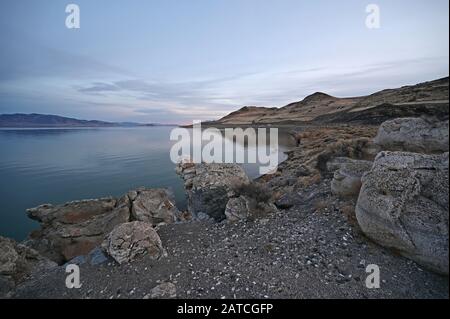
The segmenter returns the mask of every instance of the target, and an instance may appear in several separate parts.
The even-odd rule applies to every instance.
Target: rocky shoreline
[[[299,143],[275,174],[263,176],[252,182],[238,165],[180,163],[176,170],[184,180],[188,201],[188,212],[179,212],[170,193],[163,189],[137,189],[120,197],[79,201],[55,206],[49,204],[28,210],[29,217],[40,222],[42,227],[21,244],[0,237],[0,297],[13,298],[345,298],[448,298],[448,121],[418,118],[405,118],[386,121],[380,126],[345,125],[322,127],[307,126],[294,133]],[[81,289],[66,289],[65,284],[65,266],[68,262],[80,265],[82,285]],[[365,284],[366,268],[370,264],[379,265],[381,272],[381,289],[368,289]]]

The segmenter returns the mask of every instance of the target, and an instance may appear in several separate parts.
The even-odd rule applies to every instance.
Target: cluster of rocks
[[[131,261],[144,254],[156,259],[164,256],[164,250],[160,239],[155,229],[162,224],[174,223],[181,218],[181,214],[174,204],[174,200],[170,191],[166,189],[150,189],[140,188],[127,193],[119,198],[109,198],[75,201],[60,205],[45,204],[28,210],[28,216],[40,223],[41,227],[30,234],[28,238],[21,244],[9,239],[0,238],[0,279],[3,283],[1,287],[13,287],[35,272],[43,269],[62,265],[66,262],[80,264],[87,262],[93,265],[101,264],[111,258],[120,264]]]
[[[291,230],[290,236],[276,244],[281,246],[287,243],[296,249],[297,245],[311,237],[306,223],[309,217],[313,222],[309,225],[323,228],[330,216],[327,208],[320,203],[329,200],[327,192],[316,185],[331,185],[331,192],[339,198],[356,202],[356,219],[364,234],[380,245],[397,251],[404,256],[439,273],[448,274],[448,161],[448,121],[439,122],[423,119],[409,118],[390,121],[382,124],[373,142],[367,138],[354,142],[336,142],[338,148],[324,151],[318,144],[311,150],[298,155],[301,160],[289,162],[296,174],[275,174],[269,183],[252,182],[240,166],[233,164],[197,164],[187,161],[180,162],[175,169],[184,180],[188,204],[188,212],[179,212],[172,195],[167,189],[139,189],[131,191],[119,198],[107,198],[69,202],[63,205],[46,204],[28,210],[28,216],[40,223],[41,228],[33,233],[22,243],[0,237],[0,295],[13,288],[37,271],[54,268],[65,263],[98,265],[112,259],[119,265],[126,264],[144,255],[156,262],[168,255],[159,234],[160,226],[188,220],[215,222],[226,221],[238,223],[240,229],[245,229],[243,221],[259,219],[258,227],[273,229],[277,219],[281,222],[279,232],[274,238],[280,238]],[[338,276],[336,281],[348,282],[351,278],[340,265],[336,274],[328,261],[320,257],[319,249],[304,260],[304,268],[319,269],[324,263],[329,277]],[[145,298],[172,298],[177,295],[176,286],[166,281],[145,294]],[[274,189],[266,190],[264,184],[278,183],[286,190],[293,189],[301,181],[301,192],[285,191],[279,196],[274,195]],[[275,244],[271,242],[266,248],[269,254],[275,256],[274,265],[281,264]],[[327,250],[330,243],[325,238],[330,229],[325,227],[317,241]],[[278,209],[293,209],[291,217],[282,215]],[[350,235],[346,232],[342,237],[344,249]],[[332,245],[340,245],[340,230]],[[283,257],[285,261],[297,258],[292,253]],[[327,177],[318,175],[323,170],[333,173]],[[216,258],[216,249],[211,249],[211,258]],[[322,215],[305,213],[322,210]],[[299,225],[298,220],[300,214],[305,219]],[[224,224],[213,223],[218,230]],[[297,250],[307,250],[308,243]],[[350,155],[362,153],[355,158]]]
[[[75,257],[87,254],[102,243],[106,236],[118,227],[129,222],[137,221],[147,223],[151,228],[165,222],[166,224],[175,222],[180,214],[174,203],[171,193],[165,189],[149,189],[141,188],[130,192],[117,199],[111,198],[77,201],[55,206],[48,204],[27,210],[29,217],[38,221],[41,225],[40,229],[30,234],[29,238],[25,241],[26,245],[33,248],[44,256],[60,264],[70,260]]]
[[[449,186],[448,182],[449,156],[449,121],[434,121],[418,118],[403,118],[389,121],[382,124],[374,141],[380,150],[373,163],[346,158],[335,158],[328,163],[329,170],[335,170],[331,188],[334,194],[343,197],[357,197],[356,210],[356,218],[363,232],[377,243],[396,250],[401,254],[437,272],[448,275],[448,246]]]
[[[40,255],[37,251],[22,244],[17,243],[13,240],[6,238],[0,236],[0,295],[6,295],[16,285],[35,273],[39,273],[51,268],[56,267],[57,264]]]
[[[263,201],[256,198],[259,190],[257,186],[252,183],[241,166],[234,164],[197,164],[187,161],[182,161],[177,166],[177,173],[182,177],[185,182],[185,186],[188,202],[188,209],[195,219],[204,220],[211,219],[217,221],[227,220],[233,222],[250,219],[259,216],[263,216],[275,212],[276,208],[268,197]],[[250,189],[254,187],[254,192],[240,191],[240,189]]]
[[[14,284],[23,280],[38,263],[55,266],[67,263],[98,265],[111,259],[120,264],[128,263],[145,254],[156,261],[166,255],[163,245],[156,229],[162,225],[189,220],[200,220],[221,221],[225,219],[234,222],[268,214],[275,212],[276,208],[267,197],[264,202],[258,202],[255,194],[239,193],[237,190],[244,185],[248,188],[253,185],[242,168],[234,164],[194,164],[186,162],[177,165],[177,171],[184,179],[188,197],[189,211],[182,213],[177,209],[172,194],[166,189],[150,189],[142,188],[131,191],[119,198],[107,198],[75,201],[60,205],[45,204],[27,210],[29,217],[39,222],[42,227],[30,234],[23,244],[18,244],[11,240],[1,240],[0,276],[4,281],[9,276],[14,277]],[[254,189],[256,194],[260,189]]]

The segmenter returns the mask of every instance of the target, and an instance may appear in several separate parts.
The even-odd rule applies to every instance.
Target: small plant
[[[262,184],[255,182],[251,182],[249,183],[242,183],[237,185],[234,189],[235,193],[239,196],[241,195],[245,196],[250,199],[254,199],[258,203],[269,203],[272,198],[272,193],[268,187]]]
[[[273,199],[273,194],[269,188],[262,184],[255,182],[248,183],[243,183],[239,184],[234,187],[234,191],[236,196],[242,196],[246,198],[248,204],[249,214],[248,219],[252,221],[260,219],[268,216],[272,212],[273,212],[271,203]]]

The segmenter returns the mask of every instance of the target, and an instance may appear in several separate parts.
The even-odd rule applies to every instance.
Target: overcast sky
[[[448,0],[362,0],[330,1],[320,0],[118,0],[0,0],[0,113],[33,112],[100,120],[174,123],[186,123],[194,119],[215,119],[245,105],[272,106],[280,107],[320,90],[339,97],[368,94],[381,89],[406,85],[448,76],[449,70],[449,34]],[[68,3],[77,3],[81,11],[81,29],[67,29],[65,8]],[[366,28],[366,6],[371,3],[379,5],[381,12],[381,29]]]

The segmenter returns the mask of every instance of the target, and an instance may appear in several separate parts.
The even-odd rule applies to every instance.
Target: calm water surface
[[[153,127],[144,128],[22,129],[0,129],[0,201],[0,235],[21,240],[32,230],[38,227],[37,223],[27,218],[25,209],[45,203],[58,204],[73,200],[96,198],[108,196],[119,196],[136,187],[170,187],[175,195],[178,207],[182,209],[186,206],[182,180],[175,172],[175,165],[170,161],[169,151],[174,142],[169,141],[172,127]],[[259,175],[256,165],[244,165],[244,168],[251,177]],[[280,160],[286,158],[283,152],[291,146],[280,138]]]

